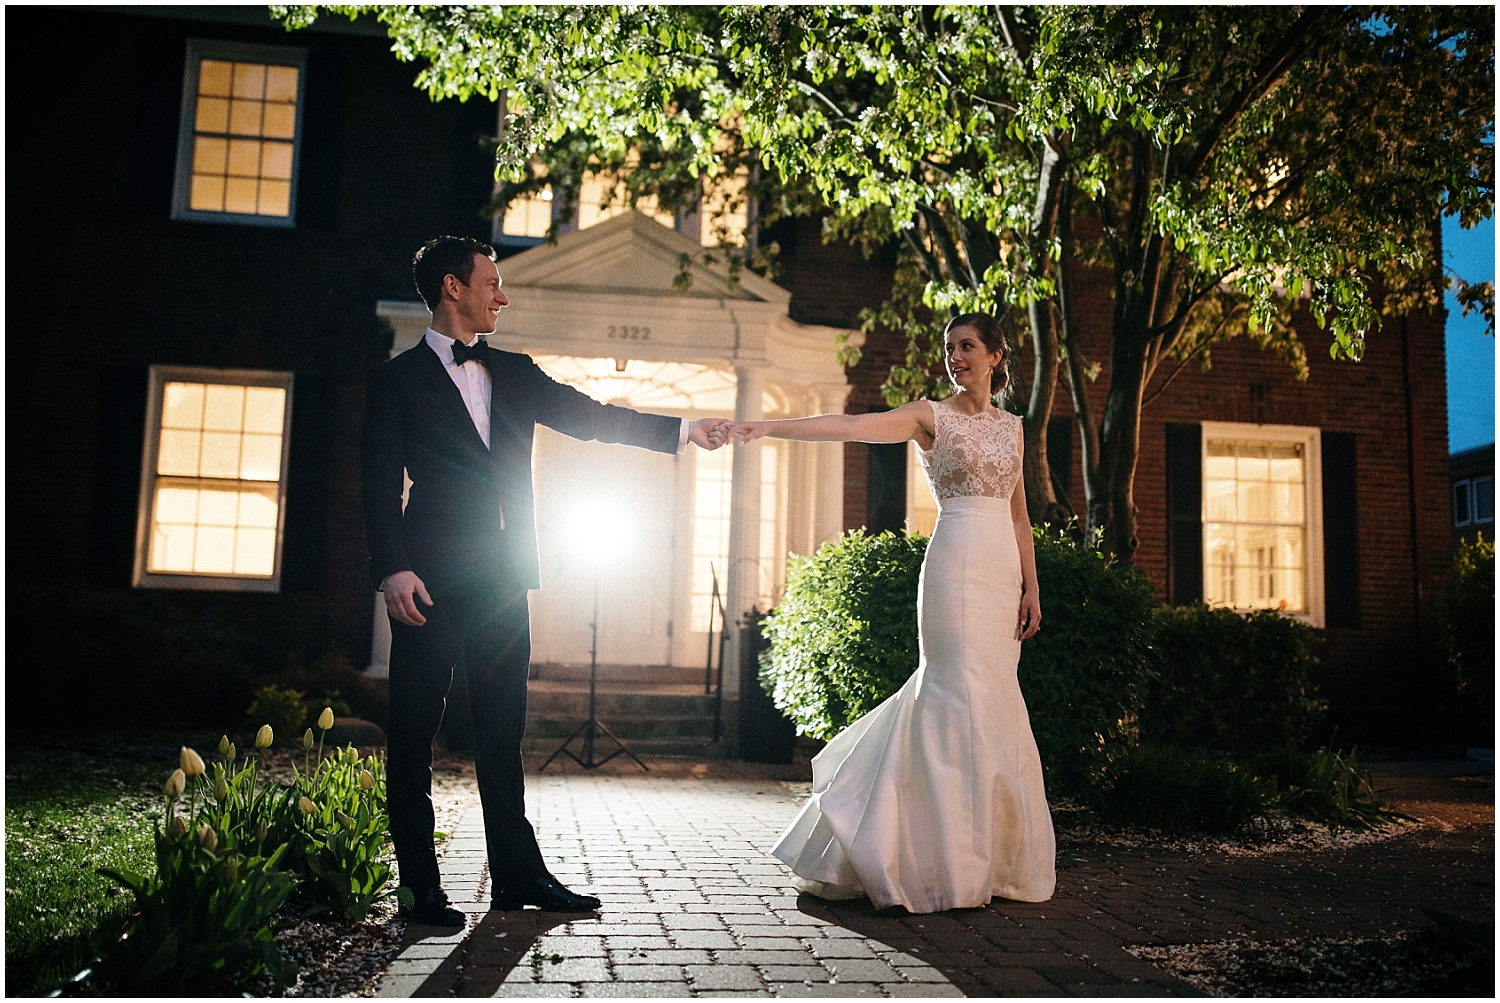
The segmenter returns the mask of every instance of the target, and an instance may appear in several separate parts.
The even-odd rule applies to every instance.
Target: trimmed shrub
[[[1298,747],[1322,718],[1327,704],[1316,697],[1310,675],[1316,663],[1313,628],[1269,609],[1245,615],[1200,604],[1155,609],[1156,677],[1150,685],[1140,723],[1143,740],[1156,744],[1225,751],[1237,756],[1254,756],[1290,752]]]
[[[802,734],[829,739],[899,688],[918,666],[916,592],[926,538],[885,533],[872,537],[856,530],[789,566],[786,593],[764,627],[771,646],[761,659],[761,683]],[[1043,630],[1023,645],[1019,676],[1050,787],[1077,793],[1099,779],[1112,759],[1131,747],[1150,666],[1151,594],[1144,575],[1130,566],[1109,562],[1099,552],[1037,533],[1035,544],[1044,618]]]
[[[1042,629],[1022,646],[1019,677],[1050,791],[1077,795],[1098,785],[1113,762],[1130,751],[1138,740],[1138,720],[1152,672],[1152,598],[1148,578],[1134,566],[1109,560],[1096,550],[1068,540],[1035,533],[1036,561],[1043,616]]]
[[[1109,766],[1105,780],[1092,799],[1096,808],[1110,821],[1172,832],[1191,831],[1214,833],[1231,833],[1267,811],[1272,801],[1272,789],[1248,771],[1231,762],[1194,751],[1155,745],[1138,745]]]
[[[1482,536],[1475,543],[1461,546],[1455,552],[1446,591],[1446,617],[1444,640],[1449,662],[1454,669],[1465,720],[1468,745],[1489,748],[1494,744],[1495,614],[1494,542],[1484,540]]]
[[[784,598],[763,625],[770,646],[761,658],[761,682],[778,707],[797,724],[798,733],[829,740],[898,689],[918,666],[917,603],[918,578],[928,538],[884,532],[873,536],[856,529],[821,546],[815,554],[789,561]]]

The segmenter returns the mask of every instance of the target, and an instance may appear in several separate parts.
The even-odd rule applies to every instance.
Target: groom
[[[599,908],[599,899],[571,892],[549,873],[525,813],[521,740],[524,733],[530,648],[527,589],[540,587],[530,471],[534,425],[542,424],[579,439],[624,443],[663,452],[681,452],[689,440],[708,450],[724,445],[730,423],[719,418],[688,421],[606,405],[548,377],[528,356],[489,348],[478,335],[494,331],[499,311],[507,305],[492,248],[471,238],[442,236],[418,250],[413,263],[414,283],[433,316],[422,343],[375,368],[369,382],[362,447],[365,522],[373,580],[383,592],[392,630],[387,778],[390,825],[402,882],[416,896],[410,917],[426,924],[461,925],[465,920],[443,894],[434,848],[434,813],[430,798],[432,742],[438,731],[456,664],[464,664],[474,722],[476,769],[482,803],[494,910],[532,906],[575,913]],[[403,470],[412,483],[403,506]]]

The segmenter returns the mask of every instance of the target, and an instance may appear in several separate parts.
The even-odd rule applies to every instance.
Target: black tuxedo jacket
[[[392,573],[410,569],[431,586],[465,588],[482,584],[534,588],[540,585],[535,529],[531,458],[535,425],[542,424],[575,438],[629,444],[663,452],[677,451],[681,420],[599,403],[581,392],[551,379],[526,355],[484,348],[492,383],[490,445],[486,450],[459,392],[434,350],[424,342],[373,369],[369,382],[362,442],[363,499],[371,576],[377,587]],[[413,480],[404,514],[402,508],[403,468]]]

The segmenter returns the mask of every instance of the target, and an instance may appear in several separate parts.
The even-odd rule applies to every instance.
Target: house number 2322
[[[607,338],[611,340],[634,340],[645,341],[650,339],[650,328],[645,326],[625,325],[609,325],[607,329]]]

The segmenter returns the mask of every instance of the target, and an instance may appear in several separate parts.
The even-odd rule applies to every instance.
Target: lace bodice
[[[1022,433],[1022,418],[1007,412],[988,409],[972,416],[929,402],[933,413],[934,441],[931,450],[919,450],[920,460],[934,497],[939,500],[965,496],[1009,498],[1021,474],[1020,448]]]

